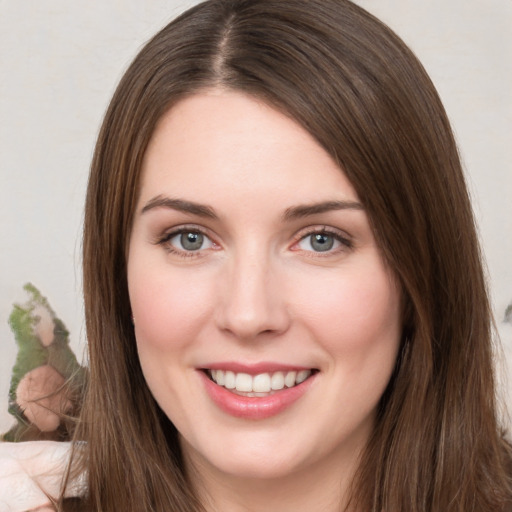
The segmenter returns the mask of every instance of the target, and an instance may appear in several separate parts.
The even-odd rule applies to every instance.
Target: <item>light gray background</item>
[[[13,301],[24,301],[23,284],[30,280],[48,297],[52,306],[70,329],[73,347],[80,356],[85,349],[80,263],[82,210],[88,169],[95,139],[104,110],[123,71],[144,42],[175,15],[197,2],[181,0],[79,0],[0,0],[0,419],[0,431],[5,431],[11,423],[7,410],[7,394],[11,369],[16,355],[15,341],[7,323]],[[505,367],[512,363],[512,325],[503,323],[504,310],[512,300],[512,175],[510,167],[510,150],[512,130],[512,0],[358,0],[359,4],[385,21],[410,45],[423,62],[438,88],[454,127],[466,168],[487,261],[497,323],[503,343]],[[511,402],[512,387],[503,383],[505,401]]]

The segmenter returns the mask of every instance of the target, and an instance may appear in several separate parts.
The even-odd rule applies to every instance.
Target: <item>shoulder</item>
[[[38,441],[16,443],[0,442],[0,512],[21,512],[51,505],[48,496],[58,498],[71,451],[71,442]],[[70,496],[79,496],[82,482],[75,482],[70,489]]]

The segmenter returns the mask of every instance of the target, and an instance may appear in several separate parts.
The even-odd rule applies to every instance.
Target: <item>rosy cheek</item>
[[[167,266],[162,269],[141,273],[133,272],[129,279],[130,298],[138,342],[162,351],[177,349],[189,342],[190,338],[203,324],[208,306],[214,302],[211,298],[211,290],[210,281],[200,274],[180,271],[171,271]]]
[[[319,282],[302,282],[302,286],[297,287],[297,305],[301,317],[312,326],[317,326],[318,341],[331,351],[338,353],[354,353],[364,347],[376,346],[379,340],[388,340],[394,344],[399,336],[399,294],[393,281],[383,269],[369,267],[355,268]]]

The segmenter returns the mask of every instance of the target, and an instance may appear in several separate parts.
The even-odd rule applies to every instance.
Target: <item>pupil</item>
[[[200,233],[188,232],[190,233],[182,233],[180,241],[183,248],[190,251],[194,251],[200,249],[203,244],[203,235]]]
[[[311,241],[311,245],[315,251],[321,252],[330,250],[334,244],[334,240],[332,236],[324,234],[313,234]]]

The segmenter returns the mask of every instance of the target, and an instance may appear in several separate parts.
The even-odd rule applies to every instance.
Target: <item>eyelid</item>
[[[163,245],[169,253],[188,258],[189,257],[201,257],[205,251],[212,250],[217,250],[220,246],[215,240],[215,238],[207,228],[193,224],[185,224],[166,229],[164,232],[157,236],[153,242],[156,245]],[[193,232],[198,233],[209,239],[212,245],[213,246],[205,249],[199,249],[195,251],[188,251],[177,248],[169,243],[171,239],[179,235],[188,232]]]
[[[211,234],[210,230],[202,226],[194,224],[182,224],[167,229],[155,238],[153,244],[165,246],[168,251],[183,257],[198,257],[202,256],[204,252],[211,250],[218,250],[221,246],[216,240],[216,236]],[[344,231],[334,227],[326,225],[314,225],[300,229],[294,236],[290,249],[294,251],[302,251],[306,253],[311,253],[318,257],[325,257],[354,248],[351,235]],[[196,251],[191,251],[181,250],[167,243],[174,237],[185,232],[196,232],[201,234],[209,239],[213,246],[205,249],[199,249]],[[334,237],[342,245],[339,248],[327,251],[323,253],[319,251],[307,251],[296,247],[299,243],[307,237],[314,234],[326,234]]]
[[[337,249],[324,252],[326,253],[311,251],[305,251],[303,252],[313,253],[317,256],[326,256],[334,254],[344,250],[353,249],[353,244],[352,237],[346,232],[334,227],[325,225],[317,225],[313,226],[309,226],[300,230],[294,237],[291,249],[296,251],[303,250],[293,248],[307,237],[316,234],[326,234],[334,237],[338,241],[339,241],[342,247]]]

